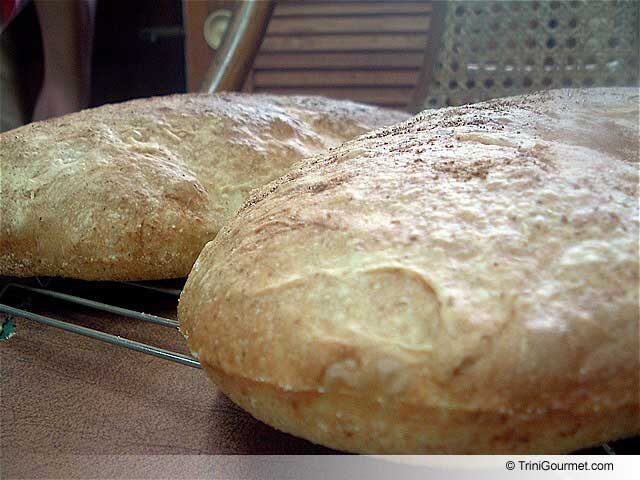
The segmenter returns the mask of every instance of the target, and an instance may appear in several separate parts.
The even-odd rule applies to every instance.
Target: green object
[[[15,335],[16,331],[16,327],[13,321],[11,316],[7,316],[4,321],[0,327],[0,341],[8,340],[10,338]]]

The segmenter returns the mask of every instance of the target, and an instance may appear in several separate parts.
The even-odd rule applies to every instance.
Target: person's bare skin
[[[34,110],[33,121],[40,120],[80,110],[88,106],[90,94],[90,78],[95,9],[95,0],[68,0],[64,1],[36,0],[35,3],[40,23],[44,56],[44,76],[42,88]]]

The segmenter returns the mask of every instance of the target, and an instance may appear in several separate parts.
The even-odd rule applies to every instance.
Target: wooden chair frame
[[[203,80],[200,91],[211,93],[221,91],[236,91],[241,90],[246,77],[250,71],[265,34],[275,6],[275,0],[249,0],[243,1],[233,16],[231,22],[222,40],[222,44],[216,52]],[[429,88],[433,75],[436,57],[444,27],[444,20],[446,12],[446,1],[434,2],[431,27],[429,34],[429,41],[425,51],[424,63],[409,106],[410,111],[416,112],[422,109],[423,102],[429,93]]]
[[[246,77],[250,70],[263,39],[276,2],[272,0],[249,0],[241,3],[239,8],[235,11],[228,28],[216,53],[206,73],[200,89],[202,92],[237,91],[241,89]]]

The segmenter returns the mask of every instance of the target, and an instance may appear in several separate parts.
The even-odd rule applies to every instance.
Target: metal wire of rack
[[[5,323],[16,317],[36,322],[111,344],[168,360],[184,365],[201,369],[200,363],[192,357],[90,328],[42,315],[23,309],[0,303],[0,312],[6,315]],[[133,319],[160,325],[177,330],[178,321],[108,304],[89,299],[44,288],[33,287],[19,283],[12,282],[6,284],[0,291],[0,301],[9,289],[18,289],[28,293],[37,294],[97,310],[114,314]],[[148,289],[169,295],[180,296],[180,290],[160,287],[132,282],[122,282],[127,285],[139,288]]]
[[[180,364],[196,368],[202,368],[200,364],[195,358],[175,352],[75,324],[35,313],[28,310],[0,303],[0,315],[4,313],[4,320],[0,319],[0,324],[6,328],[7,324],[16,318],[29,320],[107,343],[164,359]],[[30,286],[13,280],[0,287],[0,302],[8,291],[12,289],[30,294],[35,294],[100,311],[118,315],[132,319],[160,325],[178,331],[178,322],[174,320],[66,293],[54,290],[48,288],[48,281],[37,280],[39,287]],[[619,453],[637,452],[640,445],[640,437],[602,444],[598,447],[583,450],[576,453],[615,455]],[[181,289],[144,283],[132,282],[119,282],[120,284],[178,298],[181,294]]]

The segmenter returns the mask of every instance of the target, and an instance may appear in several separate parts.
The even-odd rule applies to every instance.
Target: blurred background
[[[639,2],[635,0],[613,1],[478,1],[282,0],[275,2],[264,35],[249,70],[237,88],[249,92],[271,92],[283,94],[317,94],[412,111],[459,104],[542,89],[589,86],[638,85],[638,62]],[[244,2],[227,0],[0,0],[2,15],[0,113],[2,131],[33,121],[89,107],[136,98],[206,89],[205,74],[222,43],[230,21]]]

